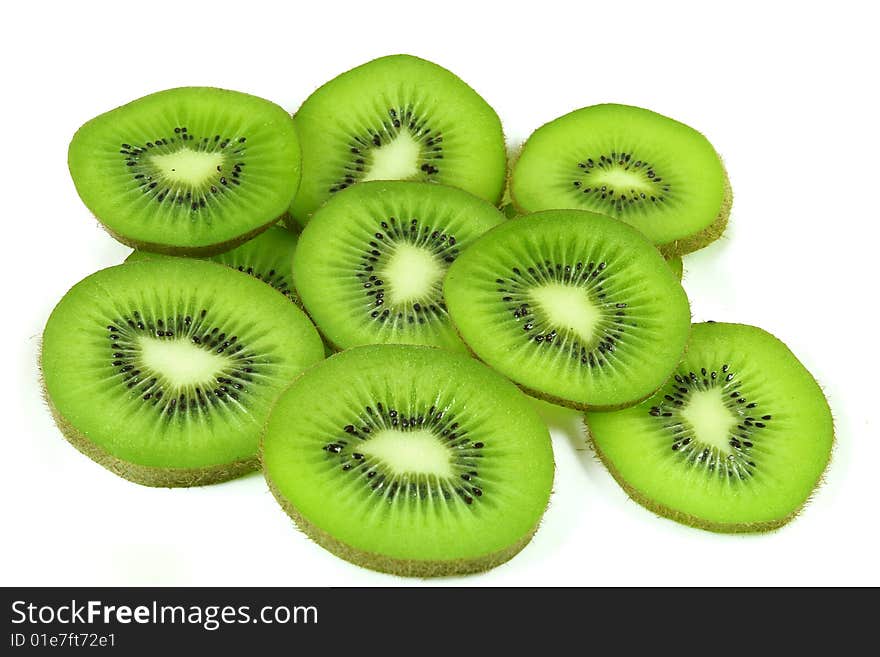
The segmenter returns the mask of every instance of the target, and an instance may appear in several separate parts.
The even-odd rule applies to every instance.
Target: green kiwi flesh
[[[508,221],[483,235],[454,262],[446,276],[444,293],[451,318],[467,345],[478,357],[534,395],[558,404],[578,408],[618,408],[632,405],[651,395],[670,375],[682,356],[690,327],[689,303],[681,284],[658,250],[633,228],[624,223],[599,214],[574,210],[558,210],[536,213]]]
[[[41,364],[46,397],[61,431],[79,450],[117,474],[138,483],[155,486],[188,486],[222,481],[256,468],[260,432],[276,397],[300,371],[323,358],[323,346],[316,330],[298,307],[258,280],[209,261],[170,258],[129,263],[102,270],[80,281],[62,298],[49,317],[42,339]]]
[[[666,258],[670,267],[676,275],[679,280],[681,280],[683,276],[683,263],[682,256],[673,255]],[[501,206],[500,210],[505,217],[509,219],[514,219],[524,215],[520,214],[513,203],[508,203]]]
[[[276,225],[232,250],[204,258],[250,275],[264,282],[295,302],[299,301],[293,286],[292,268],[293,256],[297,242],[297,234],[283,227]],[[135,250],[126,258],[125,263],[151,259],[175,257],[145,251]]]
[[[667,261],[670,267],[676,275],[679,280],[681,280],[683,276],[683,265],[682,256],[675,255],[667,256]],[[499,208],[501,212],[507,219],[515,219],[524,215],[520,213],[512,202],[504,204]]]
[[[501,206],[500,210],[505,217],[509,219],[514,219],[522,215],[520,213],[512,202],[506,203]]]
[[[328,341],[339,348],[382,343],[424,344],[464,351],[464,346],[449,320],[442,292],[442,280],[451,262],[482,233],[504,222],[504,216],[488,202],[459,189],[436,184],[396,181],[373,181],[356,185],[335,195],[317,211],[302,232],[293,262],[295,285],[308,312]]]
[[[68,163],[76,189],[86,206],[116,239],[135,248],[175,255],[208,255],[228,250],[274,224],[285,213],[299,185],[301,153],[292,118],[279,106],[248,94],[206,87],[184,87],[151,94],[90,120],[75,133],[69,148]]]
[[[490,569],[510,559],[529,542],[548,503],[555,469],[548,431],[524,395],[501,376],[468,356],[430,347],[397,345],[371,345],[340,352],[307,371],[282,394],[269,418],[261,447],[264,472],[273,494],[303,532],[326,549],[355,564],[393,574],[424,577],[463,574]]]
[[[694,527],[720,532],[758,532],[774,529],[790,521],[803,506],[819,482],[830,458],[833,440],[832,417],[826,399],[815,379],[780,340],[756,327],[737,324],[707,323],[694,325],[688,350],[671,380],[643,404],[615,412],[586,414],[586,423],[597,454],[627,493],[640,504],[660,515]]]
[[[683,262],[682,257],[678,256],[674,256],[667,259],[667,263],[674,273],[680,281],[683,277]]]
[[[510,185],[513,201],[522,212],[561,208],[589,210],[615,217],[639,229],[668,256],[681,255],[703,247],[721,236],[727,222],[733,199],[726,172],[716,151],[704,136],[688,126],[646,109],[618,104],[604,104],[579,109],[542,126],[526,142],[512,172]]]
[[[294,117],[302,144],[303,160],[303,182],[291,208],[291,216],[303,226],[319,205],[332,195],[357,183],[372,180],[407,180],[439,183],[462,188],[495,204],[501,199],[506,177],[506,150],[500,121],[494,110],[468,85],[448,70],[425,60],[406,55],[394,55],[376,59],[342,74],[315,91],[301,106]]]

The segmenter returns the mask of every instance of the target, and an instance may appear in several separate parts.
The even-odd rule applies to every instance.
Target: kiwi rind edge
[[[601,406],[581,404],[572,400],[563,399],[528,387],[508,377],[478,355],[465,340],[451,316],[449,315],[450,322],[460,340],[465,346],[470,356],[497,372],[502,376],[510,381],[529,396],[555,405],[579,411],[612,411],[621,410],[641,403],[655,394],[674,375],[674,369],[670,371],[668,376],[655,389],[639,399],[622,404],[607,406]],[[678,362],[682,361],[687,354],[690,337],[690,329],[688,329],[688,337]]]
[[[555,405],[578,411],[589,411],[608,412],[622,410],[640,404],[655,394],[674,374],[674,369],[659,386],[642,397],[630,402],[614,405],[594,405],[582,404],[575,401],[554,396],[531,388],[511,379],[505,375],[499,372],[503,376],[509,380],[529,396]],[[492,365],[480,357],[470,346],[465,343],[471,356],[488,367],[495,369]],[[683,359],[687,352],[686,346],[679,360]],[[456,327],[456,331],[463,343],[463,338]]]
[[[312,324],[320,337],[325,348],[325,359],[336,353],[343,351],[344,349],[330,339],[319,326],[302,302],[299,292],[296,288],[295,283],[292,283],[291,288],[296,294],[297,299],[294,303],[300,308]]]
[[[506,144],[507,168],[502,196],[496,207],[509,218],[523,214],[519,209],[514,201],[512,194],[511,185],[513,171],[524,147],[524,141],[511,142],[507,141]]]
[[[60,413],[51,400],[41,376],[42,394],[55,422],[65,439],[84,455],[118,476],[135,483],[151,487],[196,487],[231,480],[257,470],[260,464],[256,456],[204,468],[163,468],[137,464],[120,459],[90,440],[78,430]]]
[[[279,504],[300,530],[316,543],[333,554],[353,564],[376,571],[404,577],[445,577],[480,573],[496,567],[508,561],[523,549],[531,540],[538,528],[537,524],[525,535],[512,545],[501,550],[470,559],[431,560],[399,559],[358,549],[343,542],[308,521],[289,500],[285,498],[269,476],[264,466],[263,470],[268,487]]]
[[[205,257],[223,253],[239,246],[250,240],[283,220],[286,215],[286,212],[270,220],[266,223],[238,237],[215,244],[204,246],[177,246],[134,240],[119,234],[103,223],[100,219],[96,217],[101,227],[117,241],[134,249],[165,255],[185,257]]]
[[[590,411],[601,412],[609,412],[621,410],[638,405],[654,395],[668,380],[674,372],[670,372],[670,374],[656,389],[637,399],[623,404],[599,406],[595,405],[581,404],[577,402],[553,396],[528,387],[511,380],[516,385],[526,394],[533,398],[541,400],[554,405],[563,407],[582,412]],[[488,366],[491,367],[488,363],[484,363]]]
[[[784,517],[767,521],[748,523],[725,523],[709,521],[658,503],[628,483],[601,450],[592,436],[588,421],[582,416],[587,443],[599,460],[630,499],[657,515],[693,528],[724,534],[747,534],[764,533],[778,529],[790,522],[802,512],[824,480],[824,475],[830,462],[835,440],[832,436],[832,447],[829,458],[806,500],[798,507]]]
[[[707,246],[722,236],[729,222],[729,217],[733,202],[733,193],[728,174],[722,162],[723,186],[723,193],[720,207],[717,216],[710,225],[693,235],[656,246],[663,256],[668,259],[678,256],[686,255]],[[514,196],[510,193],[511,202],[501,208],[504,213],[510,212],[518,217],[530,213],[521,207]],[[506,214],[510,218],[515,218],[510,216]]]
[[[695,234],[682,239],[656,246],[667,259],[677,256],[682,256],[700,249],[708,245],[721,237],[727,226],[733,202],[733,196],[732,187],[726,169],[721,165],[724,179],[723,186],[723,194],[720,209],[714,221],[707,227]]]
[[[353,564],[379,572],[404,577],[447,577],[474,574],[490,570],[512,559],[530,542],[539,528],[543,513],[533,528],[515,543],[503,549],[471,559],[429,560],[397,559],[351,547],[308,521],[282,493],[270,477],[263,458],[264,431],[260,444],[258,462],[269,489],[276,500],[300,531],[327,551]],[[286,391],[292,387],[296,382],[323,361],[319,361],[298,374],[278,397],[271,407],[270,416]],[[439,346],[427,348],[442,350]],[[332,359],[338,352],[327,357]]]

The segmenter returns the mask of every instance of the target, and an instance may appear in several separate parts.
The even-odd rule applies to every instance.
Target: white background
[[[871,3],[550,2],[504,3],[257,2],[6,3],[3,8],[0,191],[4,244],[2,343],[3,350],[0,584],[425,585],[367,571],[338,559],[305,539],[279,509],[258,475],[202,489],[149,489],[118,479],[72,449],[55,429],[39,395],[36,362],[39,334],[52,307],[70,286],[95,270],[120,262],[129,251],[102,231],[76,196],[66,165],[66,146],[77,127],[93,116],[150,92],[181,85],[216,85],[264,96],[293,111],[314,88],[344,70],[381,55],[404,51],[436,61],[462,76],[499,112],[510,140],[520,140],[545,122],[578,107],[609,101],[645,106],[688,123],[706,134],[726,160],[735,194],[731,225],[723,240],[685,259],[685,280],[695,318],[754,323],[783,338],[823,385],[836,416],[837,446],[825,482],[801,517],[779,532],[760,536],[722,536],[689,529],[656,517],[629,500],[585,448],[575,413],[549,412],[558,467],[553,499],[534,541],[513,561],[487,574],[426,584],[511,585],[714,585],[879,584],[877,516],[880,466],[876,337],[880,151],[877,135],[877,17],[869,15]]]

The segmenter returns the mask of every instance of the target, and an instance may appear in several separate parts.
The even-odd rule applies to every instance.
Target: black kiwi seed
[[[456,238],[423,223],[418,219],[413,217],[407,225],[403,225],[394,217],[389,217],[387,221],[381,221],[379,225],[384,232],[375,232],[378,241],[369,241],[364,245],[356,276],[361,280],[365,295],[370,303],[366,308],[369,319],[383,324],[398,325],[438,320],[443,321],[447,312],[438,286],[434,299],[424,299],[398,308],[388,309],[380,313],[377,309],[385,304],[386,288],[386,281],[378,278],[374,272],[399,244],[412,244],[424,249],[445,263],[453,262],[459,253],[459,249],[455,247]],[[418,320],[413,313],[419,314]]]
[[[573,173],[576,177],[572,182],[575,193],[589,196],[596,205],[615,212],[616,216],[632,211],[640,211],[638,205],[654,203],[665,203],[672,195],[670,184],[657,174],[655,167],[648,162],[636,159],[632,153],[620,153],[612,152],[607,155],[601,153],[596,159],[589,157],[577,162]],[[591,185],[591,180],[597,176],[601,176],[611,171],[623,171],[639,178],[639,187],[643,189],[650,188],[651,192],[647,194],[643,191],[637,192],[632,186],[619,188],[615,188],[607,184]]]
[[[247,393],[254,367],[248,367],[255,355],[236,339],[225,342],[216,336],[220,329],[206,323],[207,311],[203,310],[194,323],[190,316],[179,314],[165,318],[146,316],[144,321],[135,321],[130,318],[120,318],[107,326],[111,343],[109,347],[109,364],[131,392],[155,407],[157,413],[168,418],[178,414],[201,412],[213,406],[227,404],[241,400],[240,392]],[[161,372],[154,372],[141,362],[138,339],[145,336],[154,339],[177,339],[176,334],[209,351],[228,354],[230,361],[229,365],[217,379],[218,383],[232,385],[235,391],[230,391],[226,385],[222,385],[213,390],[208,390],[206,398],[200,388],[187,388],[179,392],[165,379]],[[141,318],[141,311],[134,310],[130,313],[133,318]],[[165,331],[157,331],[154,326],[165,326]]]
[[[365,177],[372,149],[379,148],[392,142],[404,131],[420,146],[419,167],[422,181],[435,181],[440,171],[440,162],[443,158],[443,134],[432,132],[426,120],[417,116],[411,107],[393,107],[388,109],[387,116],[377,116],[374,124],[363,132],[352,136],[348,148],[349,159],[342,167],[336,182],[329,186],[328,191],[332,194],[347,188]]]
[[[437,489],[436,483],[426,483],[420,475],[402,475],[393,471],[388,465],[379,459],[357,451],[357,445],[368,438],[372,432],[393,428],[399,431],[428,430],[445,444],[450,453],[450,460],[455,474],[448,482],[456,491],[459,497],[469,505],[486,494],[476,466],[481,455],[472,451],[482,449],[485,444],[481,441],[470,443],[467,429],[463,428],[453,412],[446,408],[439,412],[435,406],[404,415],[387,403],[377,401],[364,406],[365,411],[352,418],[350,423],[339,426],[339,436],[324,445],[323,450],[329,458],[338,460],[344,472],[356,472],[364,477],[365,485],[372,491],[381,490],[385,499],[392,500],[400,494],[426,498],[432,490],[435,497],[450,501],[456,499],[447,492],[443,481]],[[456,481],[467,482],[471,494],[459,487]],[[376,487],[372,482],[380,480],[384,484]],[[384,486],[386,479],[391,483]]]
[[[129,169],[135,186],[161,204],[169,197],[171,202],[182,204],[187,200],[191,213],[207,207],[208,193],[217,194],[221,189],[214,183],[218,181],[223,185],[227,185],[227,179],[222,175],[223,165],[217,166],[218,177],[214,180],[209,180],[196,189],[186,184],[167,180],[162,171],[153,162],[151,158],[156,155],[172,154],[180,150],[178,139],[182,142],[198,140],[190,134],[186,126],[174,127],[175,137],[163,137],[145,142],[144,146],[122,143],[120,152],[126,165]],[[217,144],[221,138],[218,134],[211,143],[206,136],[200,140],[197,146],[185,146],[198,152],[211,153],[222,152],[229,144],[230,138],[224,138],[222,143]],[[245,151],[243,147],[223,154],[229,159],[233,159],[232,164],[227,166],[238,179],[245,163]],[[239,145],[244,145],[246,137],[239,137],[237,141]],[[150,157],[141,157],[148,153]]]
[[[610,274],[606,270],[608,262],[590,262],[586,267],[581,261],[573,264],[546,261],[526,268],[526,275],[516,266],[511,271],[513,275],[506,279],[498,278],[495,283],[505,286],[498,289],[500,300],[506,304],[514,320],[520,322],[528,340],[536,346],[559,348],[576,364],[590,368],[601,367],[610,362],[610,356],[625,330],[627,319],[627,304],[608,300],[603,286],[607,284]],[[556,340],[559,333],[542,314],[532,308],[528,293],[532,287],[556,282],[570,286],[578,286],[585,290],[595,304],[601,308],[604,316],[601,330],[588,345],[579,336],[567,331],[565,340]]]
[[[739,480],[745,480],[752,476],[757,465],[750,455],[750,451],[761,437],[760,430],[766,428],[773,415],[767,414],[761,416],[761,421],[756,421],[754,417],[744,415],[742,403],[746,409],[758,407],[758,403],[748,401],[741,391],[737,390],[741,385],[729,364],[724,364],[718,369],[700,368],[701,377],[694,372],[678,372],[673,377],[674,384],[668,384],[662,403],[647,410],[650,417],[661,418],[662,425],[672,439],[671,449],[679,454],[680,458],[692,462],[696,460],[703,462],[711,469],[725,469],[730,478],[737,476]],[[701,444],[681,414],[693,392],[707,390],[719,387],[726,394],[722,395],[723,402],[730,412],[742,419],[736,428],[739,433],[730,437],[728,443],[735,451],[731,454],[724,454],[715,447]],[[719,371],[727,374],[722,380],[717,375]]]

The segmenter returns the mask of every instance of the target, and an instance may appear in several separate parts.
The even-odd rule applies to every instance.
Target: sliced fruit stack
[[[608,104],[579,109],[536,130],[509,168],[499,116],[476,92],[451,72],[422,59],[400,55],[381,58],[344,73],[313,93],[293,117],[269,100],[213,88],[181,88],[153,94],[86,122],[70,143],[69,166],[79,195],[110,234],[136,249],[123,264],[94,273],[70,289],[51,314],[44,332],[41,359],[46,397],[62,433],[82,452],[122,477],[151,486],[192,486],[227,480],[262,466],[269,488],[301,529],[327,550],[370,569],[418,577],[485,571],[511,558],[530,541],[549,502],[554,470],[550,436],[526,395],[584,411],[592,446],[624,491],[650,510],[692,526],[722,532],[763,531],[783,525],[801,509],[827,466],[834,437],[830,411],[819,386],[783,343],[757,327],[692,322],[680,257],[719,238],[728,220],[732,197],[726,172],[709,140],[688,126],[641,108]]]

